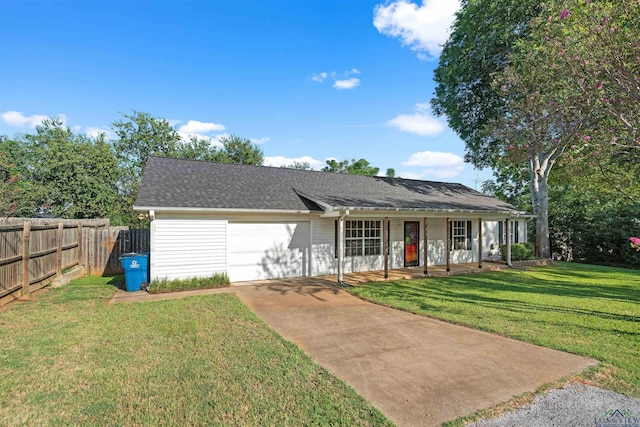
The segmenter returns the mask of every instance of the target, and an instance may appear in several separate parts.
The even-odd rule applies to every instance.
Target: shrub
[[[530,243],[517,243],[511,245],[511,260],[516,261],[529,260],[533,258],[533,245]],[[504,260],[506,260],[506,245],[500,245],[500,252]]]
[[[214,288],[228,286],[230,283],[229,279],[226,273],[217,273],[209,277],[197,277],[186,279],[175,279],[171,280],[167,278],[159,279],[155,279],[150,282],[148,290],[151,293],[163,293],[190,290]]]

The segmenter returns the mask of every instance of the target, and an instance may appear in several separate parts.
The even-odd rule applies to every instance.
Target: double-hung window
[[[381,255],[381,221],[377,220],[347,220],[345,223],[345,256]]]
[[[472,250],[472,225],[471,221],[452,220],[451,223],[450,233],[451,237],[451,250]]]
[[[516,221],[511,221],[510,226],[510,241],[512,244],[517,243],[519,243],[519,221],[515,220]]]
[[[509,225],[510,243],[514,244],[515,243],[519,243],[519,220],[512,220]],[[506,241],[505,230],[505,221],[499,221],[499,245],[503,245]]]

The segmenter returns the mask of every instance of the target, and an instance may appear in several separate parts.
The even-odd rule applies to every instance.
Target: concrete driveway
[[[353,386],[356,390],[400,426],[437,425],[497,404],[527,391],[532,391],[544,384],[578,372],[598,362],[589,359],[529,344],[368,303],[338,289],[330,282],[320,279],[306,278],[248,284],[232,287],[237,295],[261,318],[287,339],[299,345],[324,367]]]

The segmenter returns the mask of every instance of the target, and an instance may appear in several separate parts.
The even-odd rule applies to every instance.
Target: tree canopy
[[[493,87],[494,74],[501,72],[510,61],[510,56],[516,47],[515,42],[529,33],[529,21],[540,13],[539,0],[463,0],[461,9],[457,14],[449,38],[443,47],[438,66],[433,73],[436,84],[435,95],[431,102],[434,112],[438,115],[445,115],[449,125],[465,143],[466,147],[465,159],[478,168],[494,167],[498,154],[491,134],[487,135],[484,130],[488,122],[505,114],[506,108],[502,94]]]
[[[344,160],[339,162],[334,159],[326,160],[327,167],[326,165],[321,171],[328,172],[362,175],[374,176],[378,174],[381,168],[374,167],[365,159],[362,158],[358,160],[353,159],[349,160]]]
[[[101,136],[95,139],[76,134],[57,119],[48,119],[38,126],[35,133],[22,135],[12,141],[4,137],[4,147],[12,146],[5,153],[13,153],[14,158],[21,158],[20,162],[13,166],[13,180],[21,185],[15,187],[12,196],[16,198],[13,203],[16,215],[32,216],[39,213],[46,213],[69,218],[90,218],[112,216],[117,213],[118,199],[117,183],[120,177],[118,165],[112,148]]]
[[[58,119],[46,119],[33,133],[21,134],[11,138],[0,136],[0,215],[32,216],[44,213],[66,218],[86,218],[109,217],[114,224],[144,225],[132,210],[146,161],[152,155],[223,162],[261,165],[263,161],[263,151],[249,140],[233,135],[221,137],[218,141],[193,137],[183,142],[181,135],[164,119],[154,117],[147,113],[135,111],[112,124],[116,137],[113,141],[108,141],[104,133],[96,137],[90,137],[73,131]]]
[[[630,152],[638,137],[637,122],[638,66],[639,62],[638,0],[611,1],[559,0],[547,3],[477,0],[463,2],[435,73],[437,88],[432,104],[436,113],[446,115],[450,125],[466,143],[466,159],[478,167],[492,167],[502,182],[486,186],[491,190],[504,190],[506,181],[517,186],[524,180],[529,182],[531,206],[536,216],[536,243],[539,255],[550,257],[548,213],[549,189],[552,169],[558,160],[565,166],[599,168],[602,176],[608,176],[611,182],[619,181],[617,171],[628,181],[633,174],[635,153]],[[521,174],[522,168],[526,168],[528,176]]]

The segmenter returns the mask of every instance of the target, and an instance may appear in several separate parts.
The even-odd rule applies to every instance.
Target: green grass
[[[176,292],[190,290],[214,288],[229,286],[230,282],[227,273],[217,273],[212,276],[200,278],[178,279],[171,280],[166,278],[160,279],[155,279],[150,282],[148,291],[151,293],[159,293]]]
[[[108,301],[121,284],[121,279],[85,277],[63,287],[36,294],[34,300],[0,309],[0,425],[362,425],[390,425],[389,421],[351,388],[315,363],[296,346],[283,339],[258,318],[231,293],[152,302],[110,305]]]
[[[475,328],[543,346],[597,359],[603,362],[600,369],[587,371],[583,376],[585,381],[632,396],[640,397],[640,271],[567,263],[557,263],[552,266],[530,268],[526,271],[512,270],[441,278],[368,283],[349,289],[353,294],[373,302]]]

